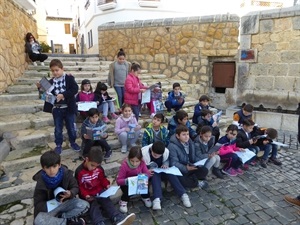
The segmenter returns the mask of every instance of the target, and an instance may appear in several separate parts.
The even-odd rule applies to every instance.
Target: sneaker
[[[85,220],[83,218],[79,218],[78,220],[77,218],[77,221],[72,220],[68,220],[67,223],[67,225],[86,225]]]
[[[128,212],[127,203],[128,202],[120,200],[119,203],[120,208],[120,212],[125,213],[127,213]]]
[[[118,119],[118,115],[114,114],[116,113],[111,113],[112,120],[113,119]]]
[[[251,166],[256,166],[257,164],[255,160],[251,162],[250,163]]]
[[[110,119],[109,121],[108,117],[103,117],[102,119],[104,123],[110,123]]]
[[[44,62],[41,62],[41,66],[45,66]]]
[[[108,150],[108,152],[107,150],[104,156],[104,159],[109,159],[110,158],[112,154],[112,150]]]
[[[238,169],[234,169],[238,175],[243,175],[244,173],[242,169],[240,168],[236,168]]]
[[[155,115],[155,113],[152,113],[150,116],[151,120]]]
[[[152,209],[155,210],[161,210],[161,203],[159,202],[161,202],[159,198],[155,198],[152,203]]]
[[[56,153],[60,155],[62,152],[62,146],[61,145],[57,145],[54,150]]]
[[[33,66],[37,66],[37,63],[35,62],[33,62]]]
[[[151,202],[150,198],[142,198],[142,200],[146,207],[149,208],[152,206],[152,202]]]
[[[118,225],[128,225],[132,224],[136,217],[137,216],[133,213],[131,213],[131,214],[125,217],[124,215],[120,214],[119,214],[113,218],[113,224]]]
[[[270,162],[274,163],[275,165],[280,166],[282,165],[282,161],[281,163],[277,158],[270,158],[269,161]]]
[[[207,181],[203,180],[202,181],[198,181],[198,187],[204,190],[208,188],[208,184]]]
[[[191,203],[189,197],[185,192],[181,197],[181,199],[183,203],[183,204],[185,207],[190,208],[191,207]]]
[[[127,145],[123,145],[121,148],[121,152],[124,153],[128,152],[127,151]]]
[[[71,143],[71,147],[74,151],[79,152],[81,149],[79,145],[75,142],[73,143]]]
[[[224,176],[221,172],[219,168],[215,167],[213,167],[212,172],[217,178],[224,179]]]
[[[261,160],[261,161],[260,165],[264,168],[267,168],[267,160]]]
[[[231,176],[237,176],[237,173],[234,169],[230,168],[227,170],[222,170],[223,173],[228,175]]]
[[[249,165],[248,164],[244,164],[242,168],[242,169],[246,171],[249,170]]]
[[[293,205],[298,206],[300,207],[300,200],[297,198],[293,198],[288,196],[284,196],[284,200],[289,203]]]

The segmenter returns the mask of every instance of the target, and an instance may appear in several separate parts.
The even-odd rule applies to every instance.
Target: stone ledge
[[[291,17],[295,16],[300,15],[300,5],[295,6],[286,8],[279,9],[275,9],[260,11],[254,11],[247,14],[244,16],[251,16],[258,15],[259,17],[259,19],[271,19],[276,18]]]

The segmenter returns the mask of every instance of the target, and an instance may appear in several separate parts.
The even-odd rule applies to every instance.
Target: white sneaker
[[[44,62],[41,62],[41,66],[45,66]]]
[[[127,213],[128,212],[127,203],[128,202],[120,200],[119,203],[120,208],[120,212],[125,213]]]
[[[155,198],[153,201],[153,204],[152,209],[155,210],[161,210],[160,198],[159,200],[159,198]]]
[[[33,62],[33,66],[37,66],[37,63],[35,62]]]
[[[151,202],[150,198],[142,198],[142,200],[147,208],[150,208],[152,206],[152,202]]]
[[[127,145],[123,145],[121,148],[121,152],[124,153],[128,152],[127,151]]]
[[[183,203],[183,204],[185,207],[190,208],[191,207],[191,203],[189,197],[185,192],[181,197],[181,199]]]
[[[150,116],[150,118],[153,118],[155,115],[155,113],[152,113]]]

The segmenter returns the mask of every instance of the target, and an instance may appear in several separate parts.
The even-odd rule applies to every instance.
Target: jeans
[[[53,114],[54,123],[55,127],[54,133],[55,137],[55,142],[57,146],[60,145],[62,145],[63,141],[63,129],[64,121],[66,126],[66,127],[70,143],[75,143],[76,138],[75,119],[75,114],[67,112],[67,108],[53,108],[52,114]]]
[[[73,219],[79,216],[87,211],[89,207],[89,203],[81,199],[75,198],[68,200],[59,205],[58,207],[49,212],[40,212],[36,217],[34,221],[34,225],[50,225],[48,224],[55,225],[66,225],[67,223],[67,219]]]
[[[135,115],[137,122],[139,118],[140,109],[140,105],[131,105],[133,113]]]
[[[212,158],[208,158],[205,163],[204,165],[209,171],[214,165],[214,167],[219,168],[220,164],[220,156],[218,155],[213,156]]]
[[[121,197],[121,200],[124,201],[129,202],[130,198],[128,194],[128,186],[126,185],[122,185],[124,186],[120,186],[121,189],[123,193]],[[149,198],[150,196],[149,192],[148,190],[148,194],[142,194],[141,197],[144,198]]]
[[[103,116],[106,117],[108,116],[108,111],[110,111],[110,113],[115,113],[115,109],[114,102],[112,101],[108,101],[110,102],[102,102],[102,104],[98,106],[98,111],[101,112],[102,112]]]
[[[151,179],[152,186],[153,190],[153,198],[162,198],[162,194],[161,181],[164,180],[168,180],[173,188],[176,194],[180,197],[185,193],[187,192],[180,182],[177,176],[171,174],[159,173],[154,173],[154,174]]]
[[[119,108],[121,108],[124,102],[124,87],[116,86],[114,86],[115,90],[117,94],[119,104]]]
[[[277,156],[277,152],[278,150],[277,145],[273,144],[268,144],[260,146],[259,145],[260,150],[264,151],[263,157],[262,158],[263,160],[267,160],[270,153],[272,150],[271,157],[272,158],[276,158]]]
[[[96,140],[86,139],[82,138],[83,146],[84,146],[82,155],[85,156],[87,155],[90,150],[92,146],[101,146],[104,151],[106,152],[112,149],[110,148],[112,147],[110,147],[105,139]]]
[[[38,61],[43,62],[49,57],[45,54],[37,54],[33,53],[29,55],[29,57],[31,60],[33,62]]]
[[[238,169],[242,164],[242,162],[240,161],[238,156],[234,153],[227,153],[229,154],[222,155],[220,156],[221,160],[221,162],[224,162],[225,164],[223,168],[223,170],[227,170],[232,167],[234,169]]]
[[[112,219],[119,214],[120,214],[116,209],[110,198],[94,198],[96,199],[91,202],[90,203],[90,207],[89,214],[93,222],[93,224],[96,224],[101,222],[105,220],[104,219],[102,215],[102,212],[103,210],[110,220],[114,220]]]
[[[197,170],[190,171],[186,174],[183,174],[183,176],[178,176],[178,178],[180,182],[184,187],[189,188],[194,188],[198,186],[198,180],[205,180],[206,177],[208,173],[208,169],[206,167],[202,166],[198,167],[197,166]]]
[[[127,141],[129,141],[130,145],[135,144],[138,139],[140,134],[140,130],[139,130],[135,132],[135,137],[132,139],[128,139],[127,136],[127,132],[125,131],[120,133],[118,137],[119,141],[120,141],[122,146],[123,146],[127,145]]]
[[[182,104],[178,105],[172,105],[172,102],[170,101],[165,101],[165,105],[167,109],[168,112],[171,112],[171,110],[173,107],[175,111],[177,111],[181,109],[185,101],[183,100]]]

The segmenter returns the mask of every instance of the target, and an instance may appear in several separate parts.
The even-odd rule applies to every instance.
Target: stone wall
[[[253,62],[245,60],[240,60],[238,64],[237,95],[237,106],[245,102],[250,103],[257,107],[261,105],[266,108],[276,109],[277,107],[288,110],[295,110],[300,100],[300,9],[300,6],[293,7],[279,10],[270,10],[249,14],[241,18],[241,30],[240,49],[252,49],[257,53]]]
[[[37,29],[35,20],[22,9],[11,0],[1,0],[0,3],[0,45],[0,93],[4,91],[8,85],[12,84],[18,77],[22,75],[27,65],[24,44],[25,44],[24,39],[26,33],[31,32],[36,36]]]
[[[191,84],[198,84],[198,95],[208,93],[211,85],[211,76],[209,66],[209,57],[232,57],[236,56],[238,47],[239,17],[229,14],[227,15],[220,15],[185,18],[175,18],[125,22],[123,23],[110,23],[99,26],[98,30],[99,44],[99,52],[100,56],[107,60],[113,60],[120,48],[123,48],[129,61],[135,61],[141,64],[142,69],[165,74],[175,80],[186,80]]]

